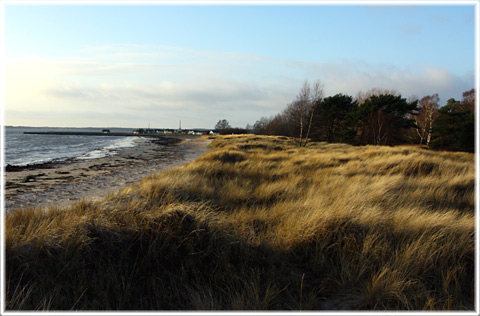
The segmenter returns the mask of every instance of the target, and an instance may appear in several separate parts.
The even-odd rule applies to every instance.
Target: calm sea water
[[[54,161],[62,161],[70,158],[85,159],[92,159],[114,155],[119,149],[127,147],[134,147],[136,143],[133,141],[139,137],[94,136],[68,135],[44,135],[24,134],[24,132],[66,131],[73,132],[101,132],[102,128],[43,128],[21,127],[13,127],[5,126],[5,146],[4,144],[5,165],[21,165],[37,164]],[[132,132],[133,129],[110,128],[110,132]]]

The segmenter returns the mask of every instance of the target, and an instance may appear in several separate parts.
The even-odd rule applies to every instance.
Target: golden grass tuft
[[[146,177],[142,181],[110,195],[100,202],[81,201],[65,209],[53,208],[45,212],[31,208],[16,211],[6,216],[6,302],[8,310],[173,310],[177,309],[208,310],[474,310],[475,198],[474,154],[433,152],[414,146],[384,147],[367,146],[355,147],[344,144],[309,143],[306,148],[298,148],[290,138],[269,136],[233,135],[215,138],[211,151],[189,164]]]

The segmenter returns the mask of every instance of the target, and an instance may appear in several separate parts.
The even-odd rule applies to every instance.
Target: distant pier
[[[128,133],[115,133],[107,132],[109,133],[101,132],[67,132],[63,131],[59,132],[49,131],[47,132],[24,132],[24,134],[48,135],[53,135],[76,136],[134,136],[162,138],[167,136],[163,134],[150,134]]]
[[[218,134],[218,130],[212,130],[196,128],[197,129],[186,129],[182,130],[168,129],[138,129],[133,131],[129,133],[121,132],[111,132],[107,129],[100,131],[96,132],[76,131],[40,131],[24,132],[24,134],[51,135],[81,136],[135,136],[159,138],[181,136],[181,137],[188,136],[214,135]]]

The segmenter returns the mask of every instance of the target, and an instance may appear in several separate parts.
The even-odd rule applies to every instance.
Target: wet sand
[[[208,151],[208,146],[212,140],[198,138],[187,138],[178,143],[166,145],[153,139],[138,139],[135,147],[121,149],[115,156],[86,160],[74,160],[63,163],[41,165],[34,168],[7,168],[5,175],[5,211],[9,212],[17,208],[34,207],[46,208],[50,205],[65,206],[85,198],[95,200],[99,200],[106,196],[108,192],[116,191],[127,185],[137,182],[149,174],[159,172],[164,169],[182,165],[197,158]]]

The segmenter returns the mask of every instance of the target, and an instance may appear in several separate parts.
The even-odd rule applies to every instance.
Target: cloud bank
[[[68,126],[100,126],[139,127],[149,124],[153,127],[176,127],[180,119],[184,127],[199,127],[212,128],[218,120],[226,118],[234,126],[244,127],[248,123],[252,124],[262,116],[270,116],[282,111],[295,97],[304,80],[321,80],[324,85],[326,96],[341,93],[352,95],[374,88],[396,89],[405,97],[413,95],[419,97],[439,93],[443,105],[449,97],[461,98],[461,93],[474,87],[474,73],[458,76],[441,67],[434,65],[415,65],[415,68],[399,68],[392,65],[372,65],[361,61],[343,60],[326,63],[317,63],[275,59],[267,57],[229,52],[210,52],[171,47],[146,47],[138,46],[110,47],[90,47],[79,52],[78,56],[65,58],[33,58],[7,61],[6,73],[5,120],[7,125]]]

